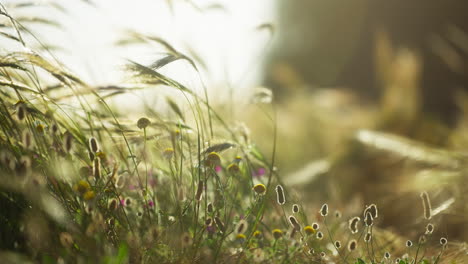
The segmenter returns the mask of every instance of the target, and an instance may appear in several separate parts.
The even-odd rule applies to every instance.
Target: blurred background
[[[468,47],[468,2],[452,0],[443,1],[357,0],[235,1],[141,0],[51,1],[47,4],[29,5],[19,0],[2,1],[14,16],[22,18],[35,34],[66,66],[92,85],[113,85],[125,80],[120,67],[129,59],[147,64],[161,57],[164,47],[145,45],[121,45],[137,33],[164,39],[174,48],[195,60],[200,69],[200,75],[184,61],[176,61],[160,70],[198,92],[206,85],[213,103],[234,120],[242,120],[250,130],[250,137],[266,154],[272,151],[274,141],[277,145],[276,167],[286,183],[294,188],[296,198],[312,208],[327,201],[351,215],[359,213],[364,204],[377,203],[383,212],[381,226],[396,226],[408,236],[423,221],[419,193],[426,190],[432,198],[436,223],[443,223],[438,232],[451,238],[465,241],[468,237],[467,173],[468,121],[467,69]],[[156,108],[160,108],[160,98],[156,92],[142,91],[115,98],[115,103],[133,115],[140,108],[135,102],[142,100]],[[268,104],[250,104],[253,96],[269,90],[273,92],[274,107]],[[31,17],[44,15],[57,24],[34,21]],[[275,116],[276,124],[267,116]],[[276,138],[272,131],[277,126]]]

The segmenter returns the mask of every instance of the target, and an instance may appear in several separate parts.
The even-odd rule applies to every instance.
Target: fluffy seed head
[[[354,234],[358,232],[358,224],[360,220],[360,218],[356,216],[349,220],[349,227],[350,231]]]
[[[354,239],[349,242],[347,247],[350,252],[355,250],[357,247],[357,241]]]
[[[427,193],[428,192],[422,192],[420,196],[421,197],[424,211],[424,218],[427,219],[431,219],[432,214],[431,210],[431,205],[429,197]]]
[[[281,185],[277,185],[275,189],[277,194],[277,200],[278,204],[282,205],[285,204],[285,196],[283,187]]]
[[[327,216],[328,214],[328,206],[325,202],[325,204],[323,204],[320,210],[321,211],[319,211],[322,216]]]

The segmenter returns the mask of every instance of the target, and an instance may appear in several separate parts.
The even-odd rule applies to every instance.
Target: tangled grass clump
[[[450,244],[446,238],[431,237],[435,226],[430,222],[418,232],[421,236],[415,245],[404,247],[404,239],[389,231],[377,227],[379,215],[375,204],[365,207],[362,217],[351,215],[346,211],[329,214],[329,205],[325,204],[319,209],[303,204],[290,193],[275,167],[275,156],[267,159],[241,131],[233,129],[210,104],[206,96],[199,95],[177,81],[158,72],[162,62],[155,67],[129,62],[128,66],[133,82],[149,87],[164,86],[175,90],[187,100],[187,110],[172,101],[168,104],[174,112],[167,116],[147,109],[146,117],[133,120],[107,102],[110,97],[130,91],[128,86],[93,87],[65,69],[51,56],[29,49],[22,36],[30,32],[2,7],[0,15],[10,21],[11,34],[4,35],[28,51],[2,51],[0,58],[0,140],[1,152],[0,171],[1,217],[0,258],[9,263],[314,263],[397,263],[441,263]],[[451,259],[462,258],[466,250],[454,244]],[[66,92],[71,92],[78,105],[65,105]],[[194,61],[172,49],[172,55],[196,65]],[[428,193],[422,195],[425,204],[430,204]],[[293,215],[287,215],[285,208],[292,208]],[[427,222],[431,219],[429,209],[425,214]],[[440,246],[432,242],[440,240]]]

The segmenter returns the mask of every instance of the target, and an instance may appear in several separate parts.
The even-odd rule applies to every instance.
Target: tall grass
[[[208,100],[207,88],[201,96],[176,80],[162,74],[159,69],[176,60],[186,60],[197,71],[197,62],[178,51],[164,40],[138,35],[139,41],[154,41],[164,45],[168,52],[167,56],[149,65],[128,60],[126,70],[133,86],[120,84],[104,87],[93,87],[66,69],[44,45],[41,50],[33,50],[24,37],[42,45],[27,28],[2,5],[0,14],[5,23],[1,29],[3,36],[25,51],[2,50],[0,61],[0,139],[1,153],[0,172],[1,216],[0,259],[5,263],[298,263],[390,263],[398,259],[400,263],[441,263],[449,255],[451,260],[466,259],[466,249],[455,243],[435,237],[422,226],[417,233],[422,237],[411,247],[405,248],[404,239],[390,231],[378,228],[377,206],[363,207],[364,214],[348,228],[348,220],[355,216],[345,211],[333,213],[333,204],[312,208],[295,197],[283,182],[275,165],[276,123],[274,107],[268,110],[274,129],[263,133],[273,133],[272,156],[268,157],[262,154],[244,131],[235,127],[232,121],[224,118]],[[136,119],[131,119],[116,106],[109,103],[110,98],[137,89],[157,89],[161,86],[176,90],[185,101],[183,105],[167,98],[171,113],[164,115],[149,108]],[[55,22],[37,18],[28,21],[51,24]],[[256,98],[261,102],[271,103],[268,98]],[[429,202],[429,194],[425,193],[423,198]],[[427,222],[431,219],[429,210],[426,214]],[[66,102],[71,97],[75,102]]]

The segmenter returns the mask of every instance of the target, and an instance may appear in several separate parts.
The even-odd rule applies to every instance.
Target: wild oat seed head
[[[320,210],[321,211],[319,211],[322,216],[327,216],[328,214],[328,206],[325,202],[325,204],[323,204]]]
[[[428,225],[427,223],[426,230],[425,234],[426,234],[428,235],[433,233],[434,229],[434,225],[430,223]]]
[[[108,205],[108,209],[112,211],[116,210],[118,207],[118,203],[117,199],[113,198],[109,200]]]
[[[371,241],[372,237],[372,235],[369,231],[368,233],[366,233],[364,237],[364,241],[367,243]]]
[[[440,238],[440,244],[443,246],[445,246],[447,243],[448,242],[446,238],[445,237],[441,237],[443,238]]]
[[[335,241],[335,243],[334,244],[337,249],[340,249],[341,247],[341,242],[339,241]]]
[[[71,150],[73,146],[73,137],[71,133],[67,131],[64,136],[64,147],[66,152],[69,153]]]
[[[348,244],[347,249],[348,247],[348,251],[350,251],[350,252],[355,250],[357,247],[357,241],[354,239],[352,239]]]
[[[311,249],[308,250],[308,254],[311,255],[315,254],[315,250],[311,248]]]
[[[318,230],[320,227],[318,223],[314,222],[315,223],[311,223],[313,224],[311,225],[314,230]]]
[[[299,205],[297,204],[293,204],[292,208],[292,212],[294,213],[298,213],[299,211]]]
[[[205,221],[205,225],[207,226],[211,226],[213,221],[212,222],[212,218],[207,218]]]
[[[100,179],[101,175],[100,164],[100,160],[101,159],[98,158],[94,159],[93,166],[93,175],[96,180]]]
[[[431,219],[432,214],[431,210],[431,205],[429,197],[427,192],[422,192],[420,196],[422,200],[423,207],[424,213],[424,218],[429,220],[430,219]]]
[[[306,234],[306,235],[310,235],[315,234],[316,230],[310,226],[306,226],[305,225],[304,230]]]
[[[126,207],[127,205],[127,207],[132,205],[133,201],[130,197],[126,197],[128,198],[125,198],[124,203]]]
[[[27,111],[27,110],[24,104],[25,103],[21,103],[17,105],[17,117],[19,121],[25,120],[24,119],[26,115]]]
[[[281,185],[277,185],[275,189],[277,194],[277,200],[278,204],[283,205],[285,204],[285,196],[283,187]]]
[[[420,243],[418,244],[425,244],[427,241],[427,239],[425,235],[421,235],[419,238],[418,242]]]
[[[282,237],[283,235],[283,231],[279,229],[275,229],[273,230],[272,231],[273,236],[276,240]]]
[[[410,247],[414,244],[413,243],[411,240],[407,240],[406,243],[406,247]]]
[[[266,186],[263,184],[256,184],[253,188],[253,189],[256,193],[260,195],[264,195],[266,192]]]
[[[400,262],[400,258],[396,258],[398,259],[395,259],[395,263],[399,264]]]
[[[93,137],[91,137],[88,142],[89,148],[93,153],[95,153],[99,151],[99,146],[97,140]]]
[[[322,232],[320,230],[318,233],[317,231],[316,238],[319,240],[323,239],[324,236]]]
[[[349,226],[348,224],[350,231],[354,234],[356,234],[358,231],[358,224],[360,220],[360,219],[361,218],[356,216],[349,220]]]
[[[137,122],[137,127],[140,129],[144,129],[150,125],[151,123],[151,122],[148,118],[144,117],[140,118]]]
[[[385,252],[384,257],[386,259],[390,259],[391,254],[389,252]]]
[[[371,214],[371,212],[367,212],[367,213],[364,220],[365,225],[369,227],[373,225],[373,218]]]

